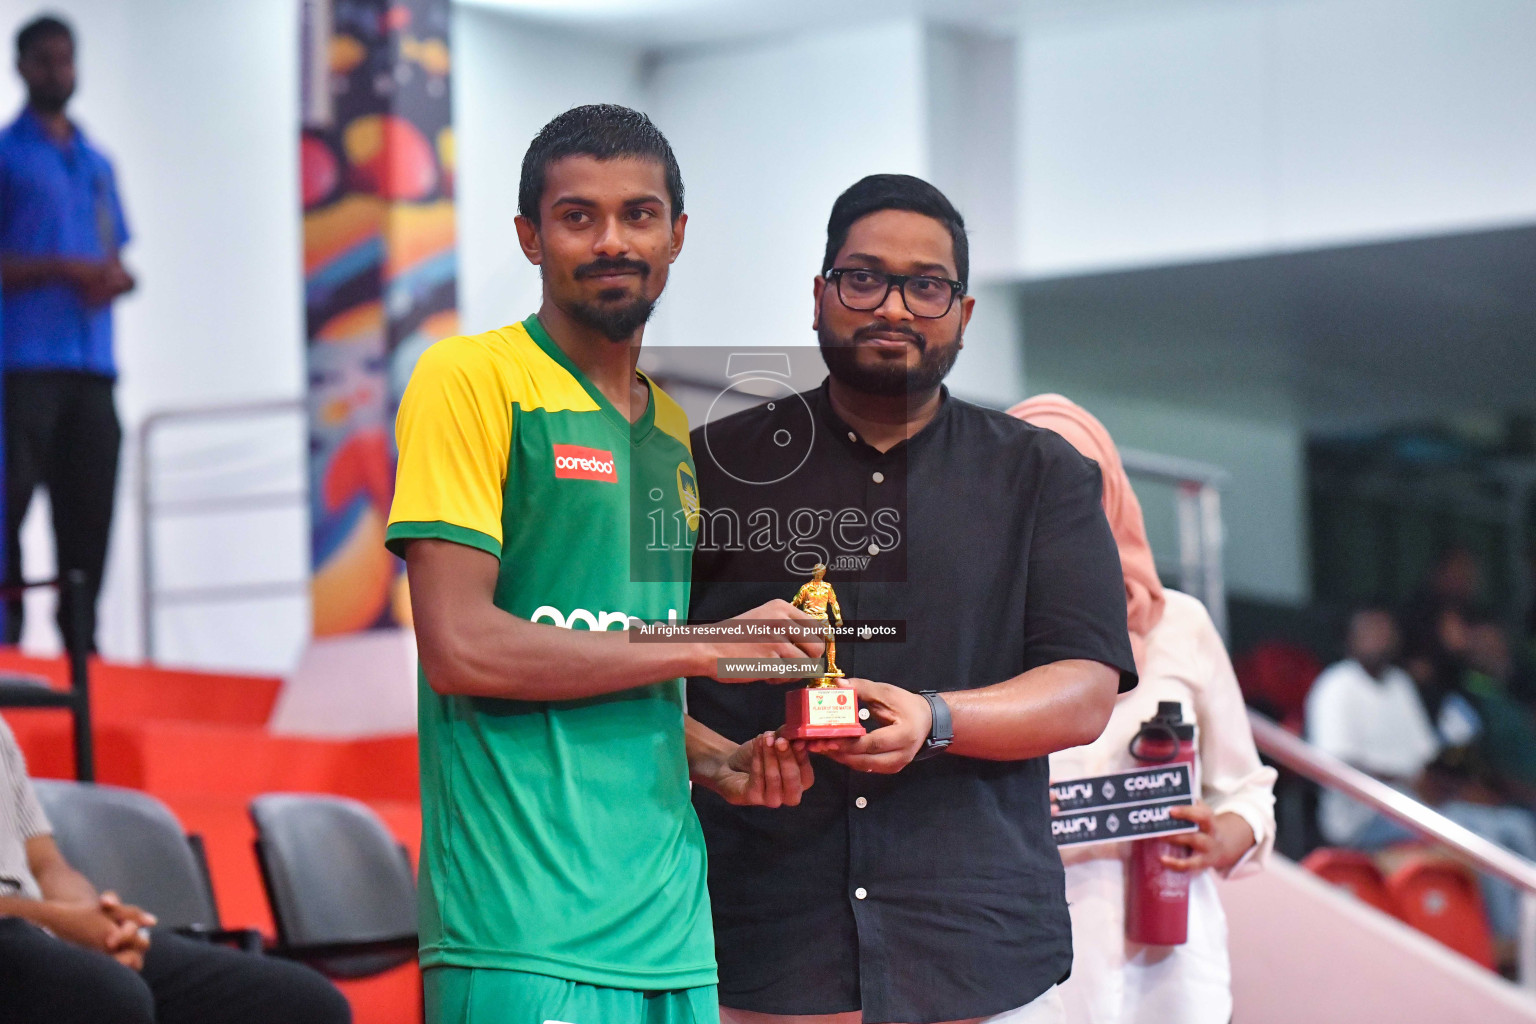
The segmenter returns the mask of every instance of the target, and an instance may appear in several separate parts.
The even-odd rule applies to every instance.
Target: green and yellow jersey
[[[438,695],[422,675],[418,682],[423,824],[420,912],[422,964],[511,969],[600,986],[652,990],[711,985],[716,979],[701,830],[689,801],[681,679],[581,700],[536,702]],[[386,544],[399,555],[411,539],[436,538],[479,548],[500,560],[495,605],[518,617],[572,629],[623,629],[630,619],[686,619],[697,495],[685,413],[653,383],[645,415],[632,426],[551,340],[535,317],[520,324],[472,337],[445,338],[422,354],[402,400],[397,422],[399,466]]]

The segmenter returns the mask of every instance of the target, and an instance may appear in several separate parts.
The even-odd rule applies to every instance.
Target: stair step
[[[418,802],[417,743],[415,735],[346,740],[276,736],[254,727],[182,722],[98,722],[94,728],[98,781],[143,790],[159,796],[223,794],[247,798],[258,793],[280,791],[336,793],[362,800]],[[34,777],[72,778],[74,774],[72,739],[67,716],[55,711],[13,710],[5,713]]]
[[[278,678],[207,673],[116,663],[93,658],[91,664],[91,689],[93,716],[97,721],[146,720],[197,721],[266,726],[283,683]],[[63,658],[44,659],[26,656],[11,650],[0,650],[0,672],[42,677],[60,689],[68,687],[68,665]]]

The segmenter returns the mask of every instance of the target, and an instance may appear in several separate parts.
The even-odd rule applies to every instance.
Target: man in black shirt
[[[955,360],[975,300],[965,294],[968,263],[964,222],[938,189],[911,176],[875,175],[853,185],[833,206],[821,276],[815,281],[815,324],[830,377],[815,391],[758,406],[695,431],[702,515],[690,616],[713,622],[790,593],[823,561],[847,621],[904,623],[901,641],[839,643],[839,662],[871,716],[864,738],[809,742],[826,759],[799,807],[768,812],[730,806],[702,789],[693,795],[708,844],[723,1020],[731,1024],[925,1024],[954,1021],[1054,1021],[1060,1011],[1051,989],[1071,968],[1071,940],[1061,864],[1049,828],[1047,754],[1096,739],[1119,691],[1135,683],[1118,555],[1101,509],[1099,469],[1055,434],[950,397],[941,382]],[[697,678],[688,685],[690,714],[729,737],[742,739],[784,723],[784,688],[758,683],[732,687]]]

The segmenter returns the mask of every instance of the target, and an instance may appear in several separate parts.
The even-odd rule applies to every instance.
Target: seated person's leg
[[[158,1024],[347,1024],[351,1019],[350,1006],[338,990],[320,974],[302,965],[273,957],[258,956],[156,930],[145,959],[143,975],[154,995]]]
[[[1448,818],[1475,833],[1529,859],[1536,859],[1536,827],[1529,811],[1522,808],[1471,803],[1467,801],[1456,800],[1443,803],[1438,809]],[[1479,882],[1490,926],[1496,937],[1508,941],[1515,941],[1518,931],[1521,893],[1510,884],[1480,873]]]
[[[1371,817],[1360,830],[1346,845],[1351,848],[1369,852],[1373,852],[1395,844],[1413,841],[1420,838],[1416,832],[1379,813],[1373,813]]]
[[[108,1021],[124,1024],[155,1024],[152,993],[138,973],[102,953],[94,952],[63,942],[20,918],[0,918],[0,1001],[5,1006],[0,1016],[9,1024],[97,1024]]]

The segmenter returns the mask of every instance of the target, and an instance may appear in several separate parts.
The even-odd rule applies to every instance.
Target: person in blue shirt
[[[95,649],[95,606],[104,567],[122,435],[113,400],[115,377],[111,302],[136,286],[119,255],[129,237],[111,163],[65,114],[76,85],[74,35],[65,22],[46,16],[31,21],[16,35],[17,67],[29,93],[25,109],[0,135],[0,279],[5,295],[0,324],[3,334],[5,467],[5,580],[21,582],[20,523],[39,484],[49,490],[59,573],[81,569],[87,578],[86,644]],[[20,601],[11,603],[5,622],[5,640],[15,642],[22,628]],[[62,599],[58,617],[66,642],[72,641],[72,608]]]

